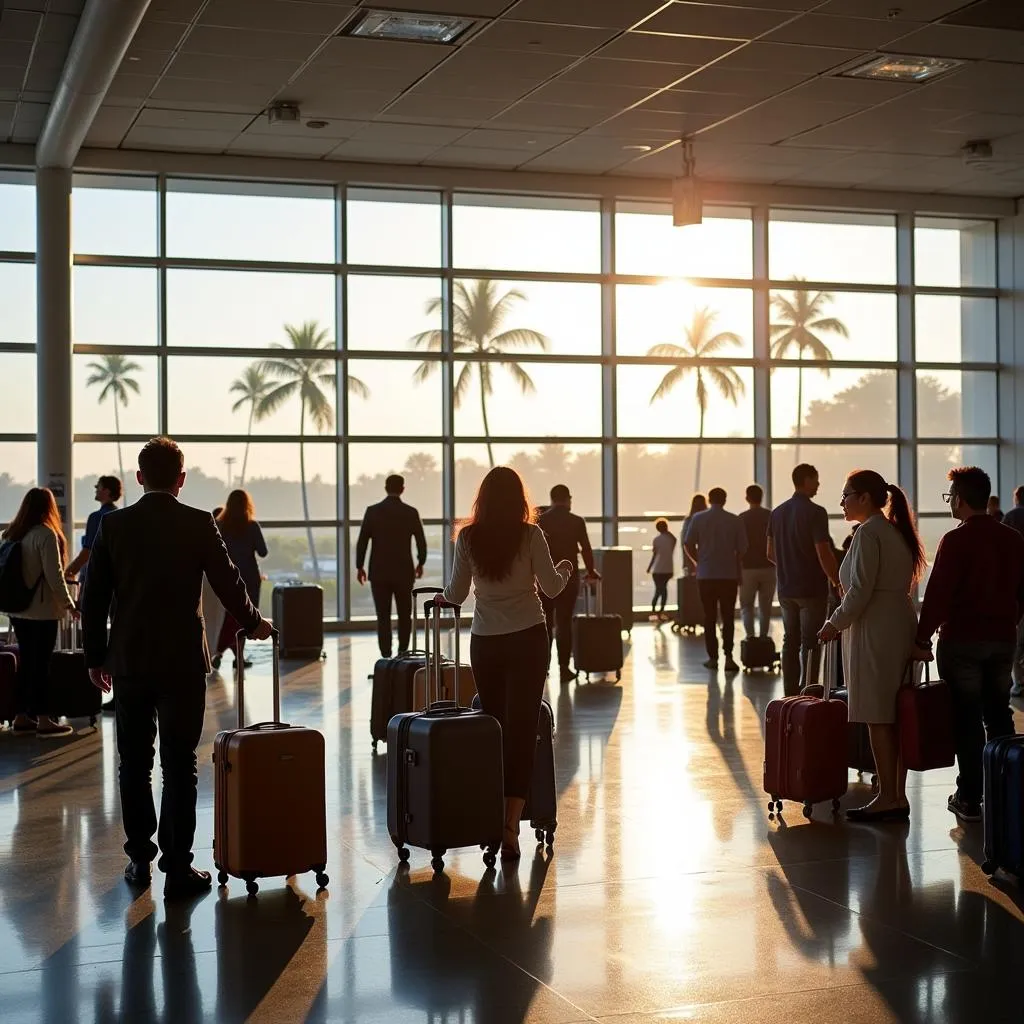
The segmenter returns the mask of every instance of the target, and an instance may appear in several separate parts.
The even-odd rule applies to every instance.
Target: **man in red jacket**
[[[962,467],[949,471],[950,491],[943,496],[960,525],[941,539],[922,605],[917,636],[918,657],[931,661],[931,637],[938,629],[940,638],[937,654],[939,673],[952,690],[958,771],[957,791],[949,797],[948,808],[963,822],[981,821],[982,753],[986,741],[1015,733],[1009,699],[1017,626],[1024,604],[1024,537],[985,513],[992,485],[987,474],[977,467]]]

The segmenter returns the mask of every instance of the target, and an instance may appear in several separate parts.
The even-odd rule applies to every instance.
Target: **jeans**
[[[745,632],[748,637],[755,635],[754,620],[754,604],[756,596],[759,606],[760,636],[767,636],[770,628],[772,607],[776,586],[776,570],[771,566],[763,568],[743,569],[739,596],[742,620]]]
[[[784,632],[782,655],[782,665],[785,696],[797,695],[803,687],[818,681],[821,660],[817,634],[825,621],[827,613],[827,596],[796,598],[780,598]]]
[[[1014,734],[1013,713],[1008,703],[1015,644],[1008,642],[953,642],[940,639],[936,652],[937,666],[941,677],[950,687],[953,702],[954,728],[959,773],[957,781],[957,793],[966,803],[975,804],[981,802],[983,789],[983,749],[986,741]]]
[[[652,577],[655,587],[655,591],[652,603],[652,613],[657,613],[659,610],[658,606],[660,601],[660,611],[664,611],[668,595],[668,584],[672,578],[672,573],[653,573]]]
[[[126,839],[124,850],[132,861],[149,863],[159,851],[152,838],[156,831],[161,857],[158,867],[167,874],[186,871],[193,860],[192,847],[196,825],[197,771],[196,749],[201,739],[205,711],[206,687],[204,675],[189,677],[116,677],[114,681],[115,716],[122,815]],[[163,787],[158,828],[151,781],[158,724]]]
[[[50,707],[49,688],[49,671],[50,659],[56,645],[58,630],[58,620],[35,620],[12,617],[11,621],[19,648],[15,709],[16,713],[33,716],[48,715],[54,718],[56,709]]]
[[[538,718],[549,657],[550,643],[545,625],[541,623],[525,630],[499,635],[472,635],[470,658],[482,710],[497,719],[501,725],[505,797],[528,799],[536,746]]]
[[[1012,672],[1014,694],[1019,695],[1024,685],[1024,618],[1022,618],[1017,628],[1017,635]]]
[[[578,573],[574,573],[561,593],[552,599],[542,594],[542,599],[548,635],[548,660],[550,661],[551,644],[556,644],[559,667],[563,670],[568,670],[572,655],[572,621],[579,592],[580,580]]]
[[[391,619],[392,601],[394,604],[398,621],[398,652],[409,650],[412,625],[412,581],[395,582],[388,580],[371,580],[370,585],[376,613],[379,649],[382,657],[387,658],[392,655],[392,630]]]
[[[731,658],[734,644],[735,608],[739,583],[734,579],[699,579],[698,583],[704,610],[704,636],[706,650],[710,660],[717,660],[718,655],[717,622],[721,617],[722,647],[727,658]]]

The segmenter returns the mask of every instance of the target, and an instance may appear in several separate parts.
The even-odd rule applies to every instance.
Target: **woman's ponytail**
[[[889,497],[889,512],[887,518],[899,531],[907,545],[913,558],[914,574],[913,578],[915,583],[921,579],[926,565],[926,560],[924,551],[905,492],[897,484],[885,484]]]

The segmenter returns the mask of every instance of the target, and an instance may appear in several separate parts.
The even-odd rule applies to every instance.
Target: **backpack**
[[[16,614],[28,608],[32,602],[40,581],[33,586],[26,585],[24,581],[22,543],[18,541],[8,541],[0,542],[0,611],[11,614]]]

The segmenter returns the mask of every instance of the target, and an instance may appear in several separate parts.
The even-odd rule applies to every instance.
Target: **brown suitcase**
[[[458,674],[458,702],[464,706],[470,706],[477,693],[474,676],[470,665],[460,663]],[[428,698],[428,673],[426,667],[416,670],[413,676],[413,711],[424,711],[432,701]],[[448,662],[442,666],[440,686],[436,700],[455,701],[456,672],[454,663]]]
[[[322,588],[314,584],[290,584],[275,586],[272,592],[272,620],[280,634],[280,652],[282,658],[314,660],[325,657],[324,646],[323,615],[324,605]]]
[[[214,745],[215,798],[214,803],[214,859],[220,886],[226,885],[230,875],[246,880],[249,896],[258,893],[257,878],[293,875],[313,871],[320,889],[328,885],[325,783],[325,743],[321,732],[280,722],[280,657],[279,634],[273,631],[273,722],[244,726],[244,661],[241,648],[244,632],[238,634],[237,687],[238,729],[217,733]]]

